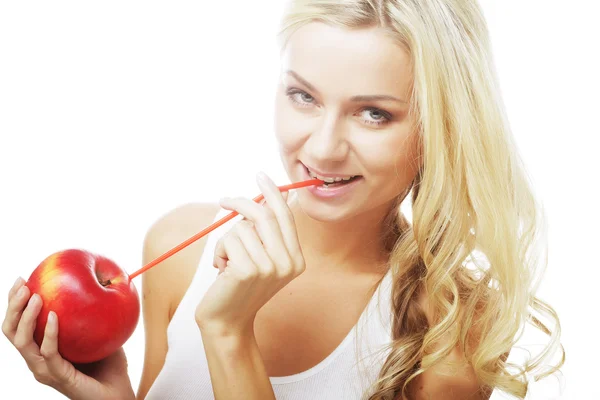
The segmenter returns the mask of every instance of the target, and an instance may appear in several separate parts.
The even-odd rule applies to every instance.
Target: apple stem
[[[130,280],[141,274],[164,260],[174,254],[196,241],[233,218],[239,214],[234,211],[214,223],[195,235],[173,248],[133,273],[129,276]],[[292,189],[318,185],[322,185],[324,182],[318,179],[312,179],[304,181],[298,182],[278,187],[281,192],[286,192]],[[264,196],[262,194],[252,199],[257,203],[263,200]]]

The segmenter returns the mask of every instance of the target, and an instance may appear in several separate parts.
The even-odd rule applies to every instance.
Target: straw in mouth
[[[129,279],[131,280],[174,254],[198,240],[238,215],[238,213],[234,211],[229,214],[218,221],[215,222],[195,235],[155,259],[133,273],[129,275]],[[297,182],[287,185],[277,187],[281,192],[285,192],[291,190],[305,187],[322,185],[324,181],[317,179],[312,179],[304,181]],[[265,197],[261,194],[252,200],[258,203],[261,202]]]

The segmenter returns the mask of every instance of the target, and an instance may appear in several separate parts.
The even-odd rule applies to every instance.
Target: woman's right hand
[[[58,321],[55,314],[51,312],[49,316],[41,346],[37,345],[33,338],[36,321],[43,302],[38,294],[32,295],[24,280],[19,278],[9,292],[9,299],[6,315],[2,325],[2,330],[4,334],[20,353],[37,381],[53,388],[73,400],[136,399],[127,372],[127,361],[122,348],[107,358],[95,363],[83,365],[77,368],[71,363],[62,358],[58,351]]]

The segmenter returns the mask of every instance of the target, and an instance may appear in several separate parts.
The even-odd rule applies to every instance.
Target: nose
[[[323,117],[321,124],[314,129],[310,134],[304,145],[306,153],[313,161],[322,165],[334,162],[340,162],[346,159],[349,149],[349,145],[343,122],[335,115],[331,114]]]

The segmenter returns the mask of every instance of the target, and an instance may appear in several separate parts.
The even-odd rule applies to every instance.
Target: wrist
[[[200,328],[200,332],[202,339],[205,344],[217,345],[221,349],[234,351],[246,347],[251,346],[256,342],[253,329],[245,327],[221,325],[222,324],[217,324],[213,325],[204,325]]]
[[[219,330],[201,329],[202,339],[209,367],[214,393],[216,399],[237,399],[242,398],[250,400],[255,400],[275,399],[272,387],[254,333],[253,329],[243,329],[220,326]]]
[[[198,327],[202,336],[203,340],[212,340],[235,343],[236,342],[241,342],[250,338],[254,338],[254,318],[250,321],[233,324],[224,321],[214,320],[196,321]]]

